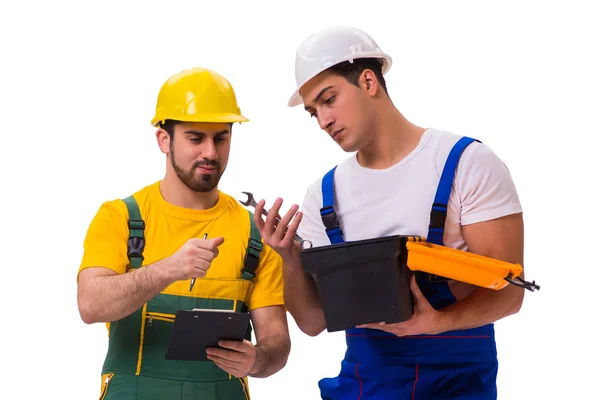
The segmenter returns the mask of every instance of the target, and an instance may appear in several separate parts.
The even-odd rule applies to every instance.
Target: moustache
[[[211,167],[217,169],[219,169],[219,163],[213,160],[203,160],[205,161],[197,162],[195,163],[195,167]]]

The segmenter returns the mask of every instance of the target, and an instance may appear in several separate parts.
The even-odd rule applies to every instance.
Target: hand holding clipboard
[[[176,315],[168,349],[165,358],[172,360],[205,361],[209,361],[206,350],[212,347],[219,347],[219,341],[227,340],[243,342],[249,327],[250,313],[240,313],[229,310],[179,310]]]

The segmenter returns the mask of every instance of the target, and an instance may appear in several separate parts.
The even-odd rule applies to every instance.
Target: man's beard
[[[221,166],[217,161],[205,159],[196,162],[191,169],[186,171],[176,164],[174,150],[171,146],[170,153],[171,163],[177,176],[190,190],[197,192],[210,192],[217,186],[224,171],[221,170]],[[214,174],[201,174],[200,177],[196,177],[196,168],[204,166],[216,168]]]

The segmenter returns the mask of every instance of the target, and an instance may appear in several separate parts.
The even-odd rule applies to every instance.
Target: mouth
[[[332,133],[332,139],[334,139],[334,140],[342,133],[344,129],[343,128],[338,130],[337,130]]]
[[[198,166],[200,167],[196,167],[200,170],[201,173],[206,174],[212,174],[216,172],[216,168],[212,167],[202,166]]]

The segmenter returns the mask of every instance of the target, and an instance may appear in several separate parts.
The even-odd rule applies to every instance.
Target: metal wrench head
[[[245,201],[239,200],[239,201],[242,205],[247,206],[256,207],[257,204],[254,198],[252,193],[248,192],[241,192],[247,196],[247,200]]]

